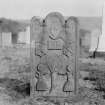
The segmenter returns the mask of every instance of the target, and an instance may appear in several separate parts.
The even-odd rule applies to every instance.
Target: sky
[[[44,17],[49,13],[55,11],[62,13],[62,15],[67,16],[89,16],[87,17],[96,16],[102,16],[102,10],[103,4],[105,0],[0,0],[0,17],[3,17],[13,19],[30,19],[34,16],[37,16]]]

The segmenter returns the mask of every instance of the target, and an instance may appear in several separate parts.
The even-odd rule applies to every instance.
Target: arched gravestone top
[[[61,24],[65,24],[65,20],[62,14],[58,12],[52,12],[50,13],[46,16],[45,21],[49,18],[53,18],[54,17],[59,18],[59,19],[61,23]]]
[[[49,14],[48,14],[45,19],[46,31],[47,36],[48,40],[49,40],[47,46],[48,44],[48,50],[61,50],[62,48],[63,41],[58,37],[61,36],[62,33],[64,37],[64,27],[63,27],[65,23],[64,17],[62,16],[63,15],[57,12],[53,12]]]
[[[55,39],[59,36],[59,33],[60,35],[62,30],[63,32],[63,27],[65,23],[64,17],[59,13],[57,12],[53,12],[49,14],[48,14],[45,19],[45,23],[47,27],[47,31],[49,35],[50,38],[54,40]]]

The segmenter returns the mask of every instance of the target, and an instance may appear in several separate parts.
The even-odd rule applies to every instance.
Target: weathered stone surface
[[[68,96],[68,94],[66,94],[66,92],[72,92],[72,94],[69,94],[71,97],[77,90],[77,78],[78,78],[77,74],[78,65],[79,41],[77,32],[78,28],[78,22],[76,18],[75,17],[71,17],[66,20],[64,18],[60,13],[55,12],[47,15],[45,19],[42,21],[39,19],[33,18],[31,23],[31,42],[33,41],[35,42],[35,46],[32,48],[36,50],[31,50],[31,63],[34,69],[31,71],[33,72],[32,81],[33,81],[35,77],[35,73],[39,72],[39,77],[35,78],[37,79],[36,84],[34,84],[33,83],[32,88],[36,88],[34,87],[37,86],[37,89],[35,90],[42,91],[48,90],[47,89],[47,84],[51,84],[48,87],[50,86],[50,90],[49,88],[48,91],[50,92],[45,95],[55,96],[59,96],[57,97],[64,96]],[[38,95],[37,91],[33,91],[34,95],[36,94]],[[48,78],[48,74],[50,76],[49,80],[44,78]],[[35,59],[36,59],[36,61],[32,60]],[[39,85],[38,83],[40,83],[40,87]],[[37,55],[37,60],[36,58]],[[37,29],[38,27],[38,31]],[[37,41],[37,45],[36,43]],[[50,79],[50,83],[49,81]]]

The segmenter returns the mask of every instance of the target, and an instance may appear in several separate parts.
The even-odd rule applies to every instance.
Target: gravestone
[[[78,93],[78,71],[79,73],[78,66],[79,46],[78,26],[78,21],[76,17],[69,17],[66,21],[64,18],[60,13],[54,12],[49,14],[48,14],[45,19],[41,19],[36,17],[33,17],[31,21],[31,29],[30,27],[31,35],[30,39],[31,43],[30,50],[31,71],[32,75],[31,76],[31,96],[33,100],[37,100],[41,98],[42,98],[48,101],[55,103],[59,102],[61,104],[66,102],[64,101],[69,99],[72,100]],[[69,101],[69,103],[71,102],[72,104],[72,101]]]

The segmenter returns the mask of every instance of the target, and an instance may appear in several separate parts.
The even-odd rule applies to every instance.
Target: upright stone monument
[[[30,49],[31,63],[32,74],[31,85],[31,95],[33,99],[33,100],[37,100],[40,98],[42,98],[48,101],[55,103],[59,102],[60,104],[65,103],[65,100],[70,100],[78,94],[78,74],[79,70],[78,66],[79,46],[78,26],[78,22],[77,18],[73,17],[69,17],[66,21],[64,18],[61,14],[57,12],[53,12],[53,13],[48,14],[44,20],[34,17],[32,18],[31,23],[31,35],[30,39],[31,43]]]

